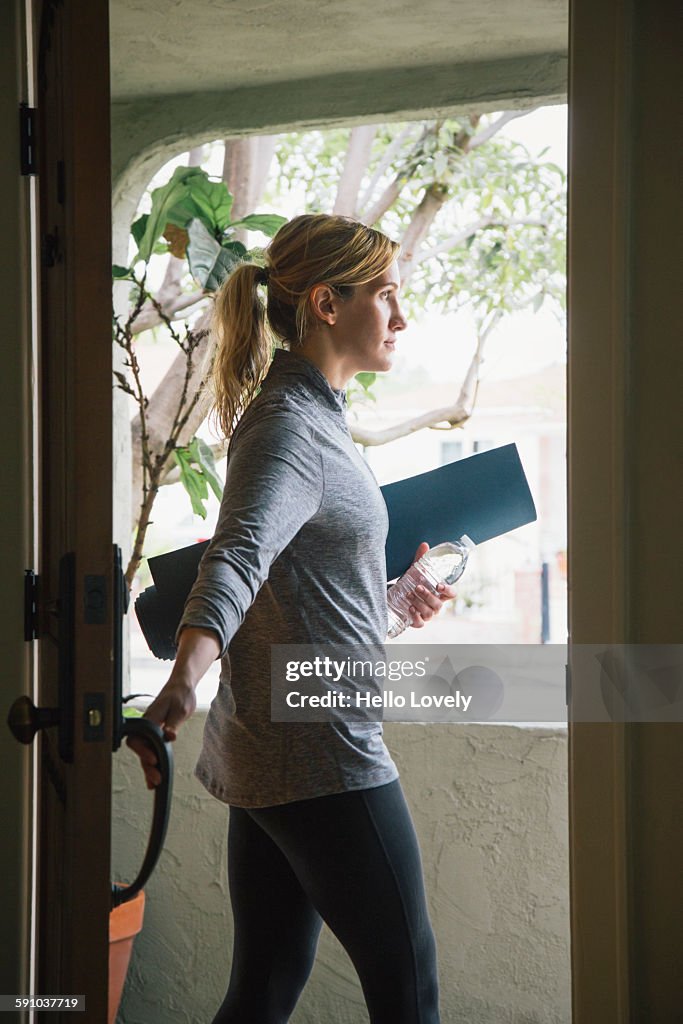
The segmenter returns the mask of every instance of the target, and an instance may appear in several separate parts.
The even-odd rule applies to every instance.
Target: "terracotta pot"
[[[131,900],[115,908],[110,912],[109,925],[109,978],[108,1001],[108,1024],[115,1024],[132,950],[134,937],[141,931],[143,921],[145,898],[143,890]]]

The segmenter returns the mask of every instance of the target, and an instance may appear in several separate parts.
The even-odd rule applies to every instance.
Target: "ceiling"
[[[567,0],[410,0],[260,0],[110,0],[113,102],[249,87],[336,75],[449,65],[491,63],[523,57],[567,54]]]

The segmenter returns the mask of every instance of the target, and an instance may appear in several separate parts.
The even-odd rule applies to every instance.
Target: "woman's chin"
[[[392,369],[394,362],[394,348],[386,345],[382,351],[372,358],[367,359],[361,367],[354,373],[363,372],[386,372]]]

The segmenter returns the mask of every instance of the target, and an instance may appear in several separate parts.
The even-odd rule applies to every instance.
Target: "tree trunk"
[[[448,198],[448,191],[446,187],[438,183],[433,183],[425,191],[423,198],[415,211],[401,242],[402,249],[399,259],[399,267],[401,279],[404,283],[410,278],[415,267],[420,247],[426,238],[436,216]]]
[[[232,221],[236,221],[254,212],[264,190],[275,146],[275,136],[246,136],[238,138],[226,140],[223,169],[223,179],[233,196]],[[235,239],[246,245],[247,229],[239,229],[235,234]]]
[[[351,131],[342,172],[332,213],[356,218],[358,214],[358,201],[360,186],[370,160],[372,145],[378,128],[373,125],[362,125],[353,128]]]

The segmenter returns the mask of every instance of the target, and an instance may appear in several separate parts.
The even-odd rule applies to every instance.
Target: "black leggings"
[[[344,946],[358,972],[372,1024],[439,1024],[435,945],[427,913],[418,843],[398,780],[376,788],[349,792],[260,809],[231,808],[228,841],[228,870],[235,934],[229,990],[212,1024],[286,1024],[311,971],[323,919]]]

